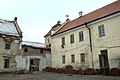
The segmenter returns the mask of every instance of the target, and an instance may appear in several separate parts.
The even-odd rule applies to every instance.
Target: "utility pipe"
[[[93,57],[93,53],[92,50],[93,52],[92,45],[92,40],[91,35],[91,31],[90,26],[89,28],[86,22],[85,21],[85,25],[89,32],[89,36],[90,48],[92,61],[92,68],[94,68]]]

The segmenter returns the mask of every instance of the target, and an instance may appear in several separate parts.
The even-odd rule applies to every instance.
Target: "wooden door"
[[[107,50],[101,50],[100,52],[102,53],[99,55],[99,59],[100,69],[101,74],[105,75],[109,74],[109,67],[108,54]]]

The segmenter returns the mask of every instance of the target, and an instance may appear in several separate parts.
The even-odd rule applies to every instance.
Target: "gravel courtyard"
[[[16,74],[0,74],[0,80],[120,80],[120,77],[114,76],[109,76],[95,75],[76,75],[62,74],[53,73],[43,72],[34,72],[31,74],[18,74],[20,75]]]

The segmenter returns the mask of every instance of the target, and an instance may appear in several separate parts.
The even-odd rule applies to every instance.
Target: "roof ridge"
[[[34,43],[39,44],[46,44],[44,43],[39,42],[29,41],[21,41],[24,42]]]
[[[15,17],[13,21],[14,24],[18,33],[20,36],[20,37],[24,37],[22,35],[22,32],[19,25],[17,21],[17,17]]]
[[[12,20],[8,20],[2,19],[0,17],[0,21],[1,20],[9,22],[14,22]]]
[[[93,11],[92,11],[81,17],[79,17],[69,22],[69,24],[68,24],[63,27],[58,31],[57,32],[55,35],[59,34],[63,32],[67,31],[80,26],[81,24],[82,26],[85,22],[89,22],[87,23],[95,21],[100,19],[111,15],[112,14],[114,14],[120,11],[120,3],[118,1],[114,1],[116,2],[113,2],[102,7]]]
[[[14,22],[14,20],[9,20],[1,19],[0,17],[0,22],[1,24],[0,29],[1,33],[0,34],[2,34],[14,36],[20,37],[20,35],[16,27],[17,27]]]
[[[75,20],[79,19],[94,12],[97,11],[111,4],[113,4],[116,3],[117,1],[114,1],[115,2],[109,3],[109,4],[103,6],[103,7],[100,7],[100,8],[93,10],[93,11],[89,12],[82,16],[72,20],[72,21],[75,21]],[[119,1],[119,0],[118,0]]]
[[[57,32],[68,23],[72,21],[69,20],[67,21],[66,21],[61,25],[63,26],[59,26],[61,27],[51,36],[56,35]]]

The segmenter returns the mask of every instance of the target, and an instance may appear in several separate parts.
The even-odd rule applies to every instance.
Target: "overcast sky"
[[[80,16],[78,14],[79,11],[83,11],[83,15],[99,8],[115,1],[117,0],[0,0],[0,18],[3,19],[8,20],[12,20],[15,18],[13,17],[18,17],[18,23],[20,27],[23,32],[23,40],[26,41],[31,41],[44,43],[44,35],[50,30],[53,25],[57,23],[58,20],[61,20],[59,21],[64,22],[66,19],[65,15],[69,15],[69,18],[72,20]]]

